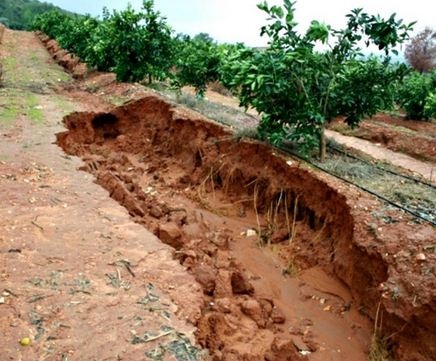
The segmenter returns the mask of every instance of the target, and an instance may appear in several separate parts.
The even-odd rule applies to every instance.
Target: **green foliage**
[[[362,116],[371,116],[375,114],[380,110],[392,110],[394,104],[397,82],[401,80],[408,71],[407,67],[403,64],[399,65],[393,65],[388,62],[382,62],[378,59],[373,57],[366,60],[359,60],[353,59],[345,63],[343,67],[338,71],[330,96],[330,101],[328,105],[328,113],[330,118],[341,115],[347,115],[346,121],[349,125],[354,126],[358,124]]]
[[[12,29],[21,30],[26,30],[30,28],[35,16],[55,10],[60,12],[69,13],[60,9],[60,8],[46,2],[42,2],[35,0],[0,0],[0,22]]]
[[[219,69],[219,79],[222,84],[233,93],[237,95],[239,91],[239,87],[237,83],[234,82],[234,79],[237,75],[243,64],[247,61],[254,58],[255,54],[256,54],[260,51],[253,48],[249,48],[240,43],[235,45],[226,45],[221,47],[221,63]]]
[[[436,116],[436,98],[435,94],[436,84],[436,70],[428,74],[421,74],[415,71],[406,77],[398,89],[397,96],[397,100],[400,106],[406,111],[406,115],[408,119],[421,120],[427,120]]]
[[[262,116],[259,132],[263,138],[275,143],[280,143],[283,138],[293,140],[307,151],[317,145],[319,140],[323,141],[324,124],[338,114],[346,116],[351,126],[357,125],[362,118],[379,110],[390,107],[393,99],[391,86],[385,86],[401,75],[401,71],[390,69],[375,59],[371,59],[365,62],[356,60],[360,54],[359,43],[363,41],[366,45],[375,44],[387,54],[393,47],[407,39],[408,33],[412,25],[404,25],[392,15],[388,20],[366,14],[360,9],[356,9],[347,15],[348,23],[344,29],[338,30],[314,20],[304,35],[297,33],[294,15],[294,3],[289,0],[284,0],[284,6],[269,6],[266,1],[257,6],[269,15],[269,24],[261,28],[261,34],[269,37],[269,46],[265,51],[254,53],[252,57],[243,58],[244,52],[230,67],[233,71],[232,89],[237,89],[241,104],[246,107],[253,106]],[[316,50],[323,45],[323,51]]]
[[[144,0],[142,10],[137,12],[129,4],[123,12],[114,10],[111,14],[107,9],[103,9],[103,16],[101,22],[89,16],[69,16],[59,12],[52,12],[36,17],[32,28],[41,30],[49,36],[56,39],[62,47],[74,53],[99,70],[115,72],[119,81],[141,81],[147,76],[150,82],[152,78],[165,79],[172,64],[172,49],[173,41],[171,37],[171,30],[160,13],[154,10],[154,2],[150,0]]]
[[[144,1],[142,11],[136,12],[130,5],[124,10],[119,12],[114,10],[112,14],[104,9],[103,19],[92,35],[85,59],[91,64],[102,70],[112,70],[117,74],[117,78],[122,81],[141,81],[147,76],[151,82],[151,78],[164,79],[167,75],[171,66],[172,54],[172,46],[171,31],[164,19],[154,9],[153,0]]]
[[[88,54],[89,41],[96,29],[100,25],[99,21],[88,15],[86,16],[72,16],[63,18],[62,32],[54,37],[58,39],[59,45],[63,48],[68,50],[81,58],[86,59],[86,55]]]
[[[187,37],[180,42],[179,47],[179,51],[177,55],[175,74],[172,83],[173,87],[179,89],[184,86],[189,85],[194,87],[199,97],[203,97],[208,83],[219,79],[219,69],[221,61],[221,54],[219,46],[211,38],[203,36],[197,36],[192,39]]]
[[[431,118],[436,119],[436,92],[434,89],[433,92],[430,92],[426,99],[426,102],[424,108],[424,113],[426,117],[430,119]]]

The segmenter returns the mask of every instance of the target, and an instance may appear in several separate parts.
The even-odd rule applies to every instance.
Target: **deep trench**
[[[386,265],[377,254],[370,255],[353,242],[355,223],[345,196],[316,177],[296,161],[291,161],[262,143],[244,140],[235,141],[230,131],[219,125],[185,112],[154,96],[150,96],[115,109],[109,113],[74,113],[63,119],[69,131],[58,134],[58,143],[67,153],[80,156],[86,161],[84,169],[94,174],[98,183],[108,190],[111,196],[126,208],[134,219],[156,234],[161,240],[175,248],[179,261],[195,274],[207,297],[214,299],[223,296],[253,298],[259,302],[261,317],[251,315],[259,329],[267,329],[275,336],[283,334],[280,326],[284,322],[271,299],[258,299],[254,288],[241,265],[230,262],[223,271],[230,285],[222,286],[223,280],[209,275],[213,273],[220,275],[221,270],[214,262],[218,251],[229,252],[229,239],[234,238],[234,232],[225,229],[222,236],[210,237],[210,227],[192,227],[199,215],[189,209],[175,207],[170,203],[180,200],[179,194],[183,193],[188,202],[219,216],[246,218],[258,235],[252,240],[260,245],[275,244],[289,250],[285,257],[287,262],[302,270],[318,266],[341,281],[351,292],[354,304],[359,306],[361,311],[371,316],[379,297],[377,286],[388,278]],[[205,309],[197,326],[199,330],[197,336],[200,345],[209,349],[216,360],[231,360],[227,355],[235,355],[235,350],[226,343],[227,330],[220,311]],[[278,342],[276,336],[258,356],[268,360],[293,360],[304,359],[292,343]],[[199,258],[214,260],[200,271],[197,262]],[[172,190],[159,200],[160,186]],[[203,238],[201,242],[193,245],[192,237]],[[298,227],[300,233],[294,238],[293,229]],[[246,359],[236,353],[235,359]],[[192,256],[193,248],[198,254]]]

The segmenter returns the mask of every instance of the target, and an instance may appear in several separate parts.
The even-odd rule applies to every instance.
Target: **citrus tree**
[[[126,10],[109,12],[105,8],[103,12],[103,19],[92,35],[86,57],[86,61],[102,70],[110,70],[115,72],[119,81],[140,81],[147,77],[150,83],[153,78],[162,79],[166,77],[171,65],[172,53],[172,43],[171,30],[160,13],[154,10],[154,1],[146,0],[143,4],[142,11],[136,12],[129,3]]]
[[[374,45],[387,56],[390,50],[407,39],[413,24],[404,24],[393,15],[387,19],[367,14],[361,9],[352,10],[347,16],[347,25],[344,29],[336,30],[330,26],[314,20],[305,34],[299,34],[296,29],[294,1],[284,0],[284,6],[269,6],[266,1],[257,6],[269,16],[269,23],[261,28],[261,35],[269,37],[269,47],[264,51],[255,52],[252,57],[235,62],[232,88],[237,89],[241,105],[254,107],[262,116],[259,131],[262,137],[276,144],[281,142],[284,138],[293,140],[305,150],[319,146],[321,159],[325,158],[325,141],[324,130],[326,122],[339,114],[344,115],[351,126],[357,125],[362,118],[384,108],[393,98],[384,85],[390,81],[396,81],[397,71],[384,73],[387,61],[383,64],[373,59],[367,62],[359,63],[360,51],[359,44]],[[382,80],[375,74],[382,74]],[[324,48],[318,51],[320,45]]]
[[[198,96],[203,98],[208,83],[219,79],[219,69],[222,57],[221,49],[212,38],[204,36],[206,34],[199,34],[202,36],[197,36],[191,39],[188,35],[179,40],[178,52],[175,63],[175,69],[174,76],[172,80],[172,86],[179,90],[184,86],[190,85],[194,87]]]
[[[92,66],[103,71],[114,71],[120,81],[141,81],[146,77],[150,83],[153,78],[160,79],[166,79],[173,62],[173,42],[171,30],[166,21],[154,7],[154,0],[144,0],[141,11],[135,11],[130,4],[125,10],[110,13],[107,9],[103,10],[102,21],[86,16],[75,16],[58,12],[50,12],[37,17],[33,24],[33,28],[42,31],[59,42],[62,47],[76,54]]]

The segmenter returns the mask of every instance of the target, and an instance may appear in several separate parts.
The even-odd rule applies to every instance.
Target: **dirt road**
[[[53,91],[58,83],[70,80],[68,75],[55,65],[34,35],[30,33],[6,31],[3,44],[0,48],[1,59],[4,65],[4,88],[0,88],[0,338],[1,360],[143,360],[146,352],[162,352],[159,345],[169,345],[166,349],[168,354],[183,353],[183,345],[188,350],[193,339],[193,326],[187,324],[186,319],[195,319],[200,309],[200,288],[172,256],[172,250],[143,228],[131,220],[126,210],[108,196],[106,191],[94,183],[91,175],[75,170],[82,162],[67,156],[55,144],[55,133],[62,130],[61,121],[64,115],[73,110],[98,109],[95,103],[75,103]],[[22,347],[18,342],[25,337],[30,337],[31,345]],[[148,338],[162,336],[157,342],[147,342]]]

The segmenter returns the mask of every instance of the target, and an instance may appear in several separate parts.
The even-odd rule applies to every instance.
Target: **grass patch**
[[[17,101],[19,96],[18,91],[14,90],[4,89],[0,89],[0,121],[3,125],[3,123],[8,123],[14,120],[18,117],[20,108]]]
[[[180,93],[170,89],[166,84],[160,83],[155,83],[146,87],[158,93],[165,98],[170,101],[184,106],[200,113],[206,117],[220,123],[231,127],[235,129],[242,130],[246,128],[252,128],[254,124],[257,124],[257,119],[241,110],[236,108],[227,106],[209,101],[206,99],[199,98],[195,95],[184,92]]]
[[[374,323],[374,331],[371,340],[368,358],[369,361],[392,361],[390,354],[388,350],[388,345],[387,338],[382,337],[382,318],[380,314],[380,302],[376,312]]]
[[[330,153],[324,163],[314,162],[318,165],[334,174],[351,181],[378,194],[382,195],[388,199],[436,222],[436,189],[429,187],[424,184],[418,183],[400,176],[388,173],[378,168],[373,164],[369,162],[350,158],[344,155],[339,155],[335,153]],[[383,165],[384,169],[389,166]],[[396,173],[401,173],[396,169]]]
[[[26,114],[27,117],[32,121],[36,123],[38,123],[42,122],[43,118],[43,113],[40,107],[39,106],[38,98],[33,94],[27,94],[25,98]]]
[[[2,63],[5,71],[12,71],[16,69],[17,67],[17,62],[16,58],[7,56],[9,57],[5,57],[2,59]]]
[[[0,105],[0,121],[3,122],[10,122],[16,119],[18,115],[18,107],[14,104],[10,104],[8,105]]]
[[[392,361],[392,360],[388,351],[387,343],[385,339],[376,332],[372,335],[370,346],[370,349],[369,353],[368,358],[369,361]]]
[[[62,110],[63,115],[66,115],[74,111],[75,109],[73,105],[68,101],[64,98],[60,96],[52,95],[52,99],[55,101],[57,108]]]
[[[115,106],[119,106],[124,104],[125,102],[129,100],[129,98],[127,97],[118,96],[110,95],[105,95],[107,96],[103,96],[103,99],[108,102]]]

